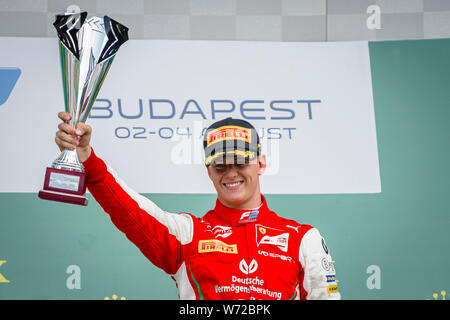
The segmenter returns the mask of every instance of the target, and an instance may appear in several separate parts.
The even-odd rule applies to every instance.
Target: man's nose
[[[230,165],[228,166],[227,167],[227,171],[226,169],[225,175],[228,177],[234,177],[238,175],[238,170],[236,166],[234,165]]]

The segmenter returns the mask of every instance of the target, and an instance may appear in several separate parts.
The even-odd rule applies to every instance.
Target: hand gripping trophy
[[[86,20],[87,12],[73,14],[57,15],[54,25],[58,33],[61,68],[66,112],[71,115],[70,124],[74,127],[80,122],[85,122],[116,54],[120,46],[128,40],[128,28],[106,16],[104,18],[92,17]],[[86,190],[84,169],[76,150],[64,150],[46,171],[43,189],[39,191],[38,198],[81,205],[87,205],[87,199],[84,195]]]

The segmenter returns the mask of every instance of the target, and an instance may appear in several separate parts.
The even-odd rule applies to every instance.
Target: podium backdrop
[[[339,288],[343,299],[440,299],[450,291],[450,282],[447,274],[450,267],[449,247],[450,207],[448,200],[450,173],[450,107],[450,39],[399,41],[369,43],[370,64],[376,127],[376,151],[379,162],[379,176],[380,188],[365,192],[301,194],[270,194],[266,196],[270,208],[285,217],[316,226],[326,238],[335,263]],[[37,191],[29,193],[0,192],[0,299],[105,299],[178,299],[174,281],[162,271],[153,266],[125,236],[118,231],[91,196],[87,207],[74,206],[37,199]],[[15,155],[8,151],[12,145],[31,152],[27,162],[46,161],[50,164],[53,159],[48,152],[40,153],[33,140],[43,125],[48,123],[50,119],[28,118],[29,114],[25,113],[6,128],[2,128],[0,165],[4,167]],[[176,212],[185,211],[201,216],[215,205],[215,194],[144,194],[166,211]],[[35,108],[44,110],[46,101],[36,100],[31,93],[12,91],[9,100],[0,106],[0,118],[4,114],[16,94],[26,95]],[[5,179],[17,178],[24,182],[28,178],[25,167],[0,178],[5,186]],[[108,146],[103,145],[96,148],[100,156]],[[46,72],[38,69],[39,61],[32,61],[35,66],[34,72]],[[4,64],[0,60],[0,67],[18,67]],[[24,131],[28,133],[25,142],[22,137]],[[16,86],[24,75],[23,69]],[[108,76],[121,76],[117,73]]]

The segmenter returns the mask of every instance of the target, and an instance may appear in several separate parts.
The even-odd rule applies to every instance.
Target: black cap
[[[208,166],[218,159],[226,157],[242,159],[245,161],[244,162],[253,160],[260,155],[261,150],[259,137],[254,127],[247,121],[239,119],[232,119],[231,117],[213,123],[206,131],[204,137],[205,165]]]

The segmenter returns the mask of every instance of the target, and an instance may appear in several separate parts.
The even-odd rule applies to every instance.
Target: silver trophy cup
[[[73,14],[57,15],[54,23],[59,39],[59,47],[65,105],[65,109],[71,116],[70,124],[74,127],[80,122],[85,122],[117,52],[120,46],[128,40],[128,28],[106,16],[104,18],[92,17],[86,20],[87,12]],[[43,199],[83,205],[87,205],[87,199],[84,195],[86,191],[84,170],[76,150],[63,150],[56,160],[47,169],[43,189],[39,193],[39,197]]]

